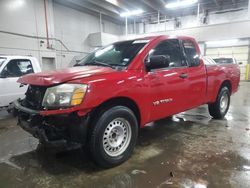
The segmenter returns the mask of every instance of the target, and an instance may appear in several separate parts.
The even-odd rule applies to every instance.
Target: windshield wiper
[[[100,62],[95,60],[90,63],[83,64],[85,65],[99,65],[108,67],[113,68],[115,68],[111,65],[103,62]]]

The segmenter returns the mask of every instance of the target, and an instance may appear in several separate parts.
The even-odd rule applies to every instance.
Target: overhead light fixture
[[[172,9],[186,7],[192,5],[198,2],[198,0],[178,0],[178,1],[166,4],[165,7],[169,9]]]
[[[126,17],[138,15],[143,13],[144,11],[140,9],[136,9],[138,10],[129,11],[121,13],[120,14],[121,17]]]
[[[119,4],[118,0],[104,0],[116,6],[120,5]]]
[[[214,41],[207,41],[206,44],[209,45],[221,45],[219,46],[224,45],[229,45],[234,44],[240,41],[238,40],[240,39],[231,39],[229,40]]]

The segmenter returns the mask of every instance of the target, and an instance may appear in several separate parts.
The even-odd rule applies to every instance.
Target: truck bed
[[[238,87],[240,79],[240,70],[238,65],[236,64],[218,64],[216,65],[206,65],[207,79],[207,102],[210,103],[214,102],[216,100],[217,94],[217,93],[213,91],[219,91],[219,87],[221,86],[221,80],[223,80],[227,81],[231,83],[231,94],[235,93],[238,89]]]

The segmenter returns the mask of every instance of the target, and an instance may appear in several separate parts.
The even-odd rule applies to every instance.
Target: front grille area
[[[28,88],[27,92],[25,93],[26,97],[25,98],[22,102],[22,105],[28,108],[35,110],[41,110],[42,108],[42,104],[43,98],[45,94],[47,87],[41,86],[36,86],[30,85]]]

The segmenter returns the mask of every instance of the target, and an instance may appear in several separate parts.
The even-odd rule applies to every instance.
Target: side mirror
[[[240,65],[243,65],[243,63],[241,62],[237,63]]]
[[[201,61],[200,57],[197,55],[195,55],[193,60],[191,60],[191,67],[195,67],[200,65],[200,61]]]
[[[153,55],[153,57],[152,55],[146,63],[145,64],[148,72],[149,71],[153,69],[157,69],[169,67],[170,62],[170,58],[169,56],[161,55]]]

